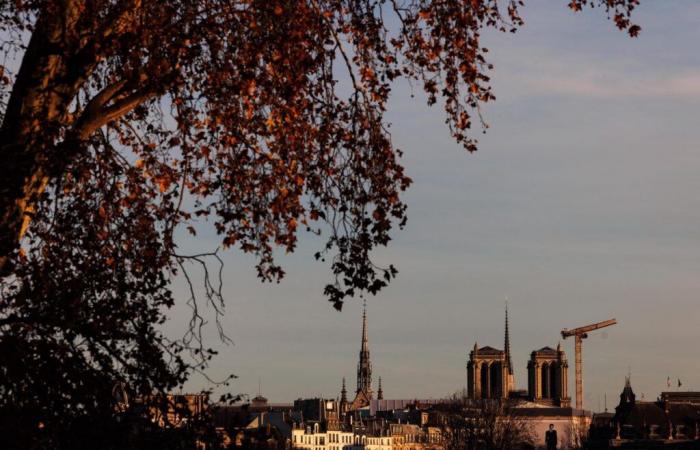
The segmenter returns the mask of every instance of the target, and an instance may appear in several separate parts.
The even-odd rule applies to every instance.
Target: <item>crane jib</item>
[[[615,318],[608,320],[576,328],[571,330],[565,329],[561,331],[561,334],[564,339],[573,336],[575,337],[575,351],[576,405],[576,410],[583,410],[583,372],[582,341],[583,339],[588,337],[588,332],[613,325],[618,324]]]
[[[610,326],[617,324],[616,319],[612,319],[608,320],[581,327],[576,328],[571,330],[565,329],[561,332],[563,339],[571,336],[580,335],[587,333],[587,332]]]

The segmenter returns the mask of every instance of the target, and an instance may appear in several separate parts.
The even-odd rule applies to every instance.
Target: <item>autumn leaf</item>
[[[160,193],[164,193],[169,189],[171,182],[169,178],[165,176],[161,177],[158,177],[156,180]]]

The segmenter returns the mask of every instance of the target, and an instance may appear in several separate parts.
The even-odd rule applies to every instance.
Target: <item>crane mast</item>
[[[588,332],[617,324],[615,318],[608,320],[573,329],[572,330],[564,329],[561,332],[562,337],[565,339],[573,336],[575,340],[575,371],[576,393],[576,409],[583,410],[583,399],[582,346],[583,339],[588,337]]]

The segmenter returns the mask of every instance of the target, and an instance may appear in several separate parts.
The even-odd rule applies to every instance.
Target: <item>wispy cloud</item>
[[[677,100],[700,100],[700,65],[690,65],[681,69],[663,64],[651,64],[650,59],[601,57],[601,54],[564,54],[554,49],[531,49],[526,53],[520,52],[517,48],[511,47],[495,54],[495,70],[492,74],[497,95],[502,99],[510,97],[540,97],[544,95],[558,95],[570,97],[600,98],[604,99],[631,98],[649,99],[662,98]]]
[[[600,98],[657,98],[690,99],[700,99],[700,70],[680,74],[658,75],[654,77],[644,76],[636,73],[607,71],[603,71],[599,68],[595,70],[569,70],[565,72],[542,77],[526,77],[520,81],[527,87],[524,93],[534,95],[551,94]]]

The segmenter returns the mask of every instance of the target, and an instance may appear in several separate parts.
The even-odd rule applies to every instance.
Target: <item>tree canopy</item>
[[[480,122],[479,105],[494,99],[487,74],[491,68],[480,35],[486,27],[511,32],[521,25],[519,0],[168,0],[14,0],[0,3],[0,155],[0,353],[0,409],[6,425],[48,438],[77,418],[110,410],[112,385],[124,381],[138,396],[166,391],[182,383],[191,371],[205,366],[212,354],[200,341],[197,290],[192,289],[194,313],[190,333],[178,341],[168,340],[159,329],[174,301],[170,279],[186,274],[187,263],[201,264],[207,272],[217,253],[180,254],[176,237],[182,229],[196,235],[199,226],[214,227],[223,248],[234,247],[257,256],[257,274],[265,281],[279,280],[285,273],[274,259],[275,248],[294,251],[300,229],[326,236],[326,244],[315,256],[328,260],[334,276],[323,291],[337,309],[348,296],[379,291],[397,274],[394,266],[378,267],[370,259],[372,249],[389,244],[391,228],[405,224],[407,211],[400,194],[410,185],[383,117],[393,82],[402,77],[424,88],[429,104],[442,104],[450,134],[470,152],[477,149],[469,130]],[[634,36],[640,31],[629,19],[639,0],[571,0],[568,7],[600,6],[619,28]],[[205,299],[218,314],[223,306],[218,285],[207,277],[204,282]]]

